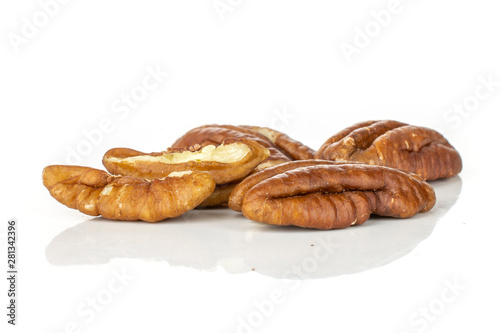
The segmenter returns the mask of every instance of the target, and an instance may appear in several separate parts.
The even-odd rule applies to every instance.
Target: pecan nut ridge
[[[215,188],[215,181],[208,173],[193,171],[172,174],[160,179],[148,180],[125,176],[111,176],[105,171],[86,167],[58,165],[53,165],[45,168],[43,172],[43,182],[51,195],[60,203],[89,215],[96,216],[100,215],[107,219],[128,221],[139,220],[150,222],[155,222],[178,216],[194,208],[209,196]]]
[[[379,166],[356,164],[346,164],[344,165],[321,165],[298,168],[268,178],[250,188],[244,196],[242,207],[243,214],[248,218],[255,221],[278,225],[293,225],[306,228],[327,229],[343,228],[364,223],[371,214],[404,218],[408,218],[422,211],[427,211],[433,207],[436,199],[434,191],[431,186],[419,177],[400,170]]]
[[[357,161],[368,164],[388,166],[409,171],[418,174],[426,180],[431,180],[450,177],[458,174],[462,168],[462,163],[460,155],[450,143],[439,133],[429,128],[414,126],[390,120],[383,121],[372,121],[356,124],[334,135],[323,144],[316,154],[314,158],[342,161]]]
[[[241,212],[241,208],[244,196],[249,189],[258,183],[266,179],[284,172],[302,167],[320,165],[326,164],[329,165],[334,165],[346,163],[359,163],[357,162],[345,162],[322,160],[311,160],[291,161],[270,167],[251,175],[246,178],[233,189],[229,197],[228,207],[233,210]]]
[[[255,141],[269,149],[270,155],[267,159],[257,166],[256,170],[261,170],[271,166],[287,162],[296,159],[309,159],[314,157],[315,151],[300,142],[292,139],[285,134],[269,128],[263,127],[242,125],[238,126],[230,125],[218,125],[212,124],[194,128],[175,141],[172,147],[181,148],[196,144],[204,145],[211,144],[219,144],[227,139],[234,139],[243,138]]]
[[[110,173],[138,177],[151,180],[157,178],[161,178],[175,171],[181,172],[188,170],[209,172],[218,184],[224,184],[241,179],[253,171],[255,167],[269,156],[269,150],[264,147],[257,142],[246,139],[229,139],[217,145],[195,145],[182,148],[172,148],[162,152],[146,154],[132,149],[122,148],[109,149],[103,157],[103,164]]]

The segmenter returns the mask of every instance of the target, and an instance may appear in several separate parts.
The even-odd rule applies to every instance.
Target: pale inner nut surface
[[[173,143],[172,147],[177,148],[181,148],[196,144],[202,145],[213,144],[219,144],[228,139],[238,139],[245,138],[256,142],[269,149],[270,153],[269,157],[257,166],[256,170],[261,170],[268,167],[296,159],[310,159],[314,157],[315,151],[298,141],[292,139],[285,134],[269,128],[264,127],[241,125],[242,126],[226,125],[207,125],[195,128],[187,132]]]
[[[293,225],[307,228],[326,229],[343,228],[364,223],[372,214],[404,218],[432,209],[436,200],[433,188],[423,180],[455,176],[462,168],[460,155],[441,134],[428,128],[413,126],[395,121],[386,120],[358,123],[339,132],[326,141],[317,152],[282,133],[265,127],[250,126],[208,125],[193,129],[177,140],[173,147],[159,153],[145,153],[127,148],[112,148],[103,156],[103,163],[112,175],[101,170],[75,166],[48,166],[43,173],[44,184],[58,201],[89,215],[101,215],[108,219],[157,221],[176,216],[196,207],[209,207],[227,204],[232,209],[255,221],[279,225]]]
[[[182,177],[184,175],[188,175],[192,173],[191,169],[186,171],[175,171],[170,173],[167,177]]]
[[[180,172],[189,170],[208,172],[215,180],[217,184],[224,184],[242,179],[256,168],[255,167],[269,156],[269,150],[255,141],[244,139],[232,140],[216,145],[212,144],[204,146],[196,144],[182,148],[170,148],[162,152],[145,153],[127,148],[114,148],[107,151],[102,160],[104,167],[112,174],[137,177],[150,180],[164,177],[174,172]]]
[[[239,161],[245,157],[250,151],[249,147],[247,145],[240,143],[234,143],[227,145],[222,144],[218,146],[210,145],[204,147],[196,151],[186,151],[174,153],[165,152],[161,154],[153,156],[149,155],[141,155],[122,158],[112,157],[107,157],[107,161],[112,162],[120,162],[133,164],[137,161],[143,161],[156,162],[168,164],[186,163],[192,161],[200,162],[201,161],[211,161],[223,163],[233,163]]]

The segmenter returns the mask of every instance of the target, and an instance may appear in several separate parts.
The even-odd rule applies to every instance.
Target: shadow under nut
[[[385,167],[359,164],[347,164],[343,165],[320,165],[299,168],[282,173],[266,179],[247,190],[243,200],[242,211],[247,218],[255,221],[278,225],[292,225],[305,228],[326,229],[332,229],[343,228],[364,223],[372,214],[402,218],[408,218],[420,212],[429,210],[434,206],[436,199],[433,188],[419,177],[404,171]]]
[[[395,121],[385,120],[387,121],[369,121],[354,125],[334,135],[323,144],[316,154],[314,158],[342,161],[355,161],[375,165],[381,165],[405,170],[415,173],[427,180],[432,180],[440,178],[445,178],[457,175],[462,170],[462,163],[460,155],[450,143],[438,132],[428,128],[413,126]]]
[[[234,188],[239,182],[232,182],[234,183],[222,184],[216,186],[214,192],[199,205],[195,208],[201,208],[222,207],[227,207],[230,194]]]

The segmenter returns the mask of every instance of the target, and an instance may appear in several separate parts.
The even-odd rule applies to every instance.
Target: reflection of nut
[[[256,168],[259,170],[274,165],[280,164],[295,159],[304,159],[313,158],[314,151],[301,143],[290,138],[286,135],[282,133],[268,128],[251,126],[213,125],[207,125],[190,130],[176,141],[171,147],[182,148],[196,144],[204,146],[210,144],[219,144],[228,139],[238,139],[243,138],[255,141],[269,149],[271,155]]]
[[[148,179],[162,178],[174,171],[183,171],[187,170],[206,171],[213,176],[217,184],[223,184],[242,178],[248,174],[261,162],[269,156],[269,151],[258,143],[250,140],[239,140],[231,142],[227,142],[216,146],[212,145],[207,145],[202,148],[199,144],[184,148],[172,148],[165,152],[148,154],[125,148],[117,148],[109,150],[103,158],[103,164],[110,173],[114,174],[138,177]]]
[[[352,225],[364,223],[371,214],[404,218],[410,217],[421,211],[427,211],[434,206],[436,198],[432,187],[416,175],[404,171],[386,167],[361,164],[345,164],[341,165],[320,165],[298,168],[275,175],[261,181],[247,190],[243,197],[242,212],[249,219],[274,225],[292,225],[309,228],[324,229],[344,228]],[[269,170],[262,170],[261,174],[265,175]]]
[[[155,222],[178,216],[195,207],[208,197],[213,191],[215,187],[215,181],[208,173],[193,171],[177,172],[163,178],[150,181],[142,179],[130,177],[112,176],[104,171],[86,167],[74,166],[53,165],[46,167],[43,171],[43,182],[52,196],[62,204],[86,214],[96,216],[100,215],[105,218],[116,220],[142,220],[150,222]]]
[[[428,128],[413,126],[399,122],[386,120],[387,121],[370,121],[359,123],[347,128],[328,139],[316,153],[315,158],[339,161],[357,161],[369,164],[387,166],[405,170],[415,173],[427,180],[450,177],[456,175],[461,171],[462,165],[460,155],[441,134]]]
[[[241,208],[244,196],[248,190],[257,184],[266,179],[293,169],[304,167],[319,165],[333,165],[349,163],[350,162],[339,162],[323,160],[303,160],[299,161],[293,161],[270,167],[263,171],[252,174],[239,183],[230,194],[229,199],[228,206],[233,210],[241,212]]]

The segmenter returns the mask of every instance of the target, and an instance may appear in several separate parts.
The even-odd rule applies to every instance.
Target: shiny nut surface
[[[105,218],[116,220],[141,220],[151,222],[155,222],[178,216],[197,206],[211,194],[215,187],[215,181],[208,173],[192,171],[181,173],[175,173],[163,178],[150,181],[133,177],[111,176],[107,172],[87,167],[58,165],[54,165],[44,168],[42,177],[44,185],[55,199],[70,208],[77,209],[83,213],[94,216],[100,215]]]
[[[299,161],[292,161],[270,167],[249,176],[235,186],[230,195],[229,198],[228,206],[233,210],[241,212],[242,205],[244,196],[249,189],[258,183],[266,179],[285,172],[299,168],[318,165],[335,165],[348,163],[350,162],[340,162],[324,160],[301,160]]]
[[[450,143],[439,133],[431,129],[406,124],[395,121],[387,120],[383,121],[369,121],[356,124],[341,131],[327,140],[316,153],[315,158],[339,161],[357,161],[369,164],[387,166],[405,170],[415,173],[427,180],[450,177],[458,174],[462,168],[462,163],[460,155]]]
[[[225,207],[227,207],[229,198],[231,193],[234,188],[239,182],[235,182],[226,184],[217,185],[213,193],[199,205],[198,204],[197,208]]]
[[[215,180],[217,184],[225,184],[242,178],[253,171],[255,167],[269,156],[269,151],[257,142],[244,139],[239,139],[215,145],[198,145],[182,148],[175,148],[164,152],[154,153],[146,153],[126,148],[115,148],[108,151],[103,158],[103,164],[111,174],[132,176],[151,180],[164,177],[174,171],[204,171],[210,173]]]
[[[433,188],[418,176],[404,171],[386,167],[362,164],[345,164],[341,165],[320,165],[304,167],[283,172],[261,181],[247,190],[243,197],[242,211],[245,216],[252,220],[277,225],[291,225],[308,228],[323,229],[343,228],[364,223],[372,214],[402,218],[408,218],[420,212],[429,210],[434,206],[436,199]]]
[[[203,146],[209,144],[219,144],[225,140],[230,139],[238,139],[243,138],[255,141],[269,149],[271,155],[256,168],[259,170],[271,166],[287,162],[296,159],[304,159],[313,158],[315,152],[310,148],[280,132],[265,127],[249,126],[217,125],[207,125],[195,128],[191,130],[175,141],[172,147],[177,148],[181,148],[198,144]]]

